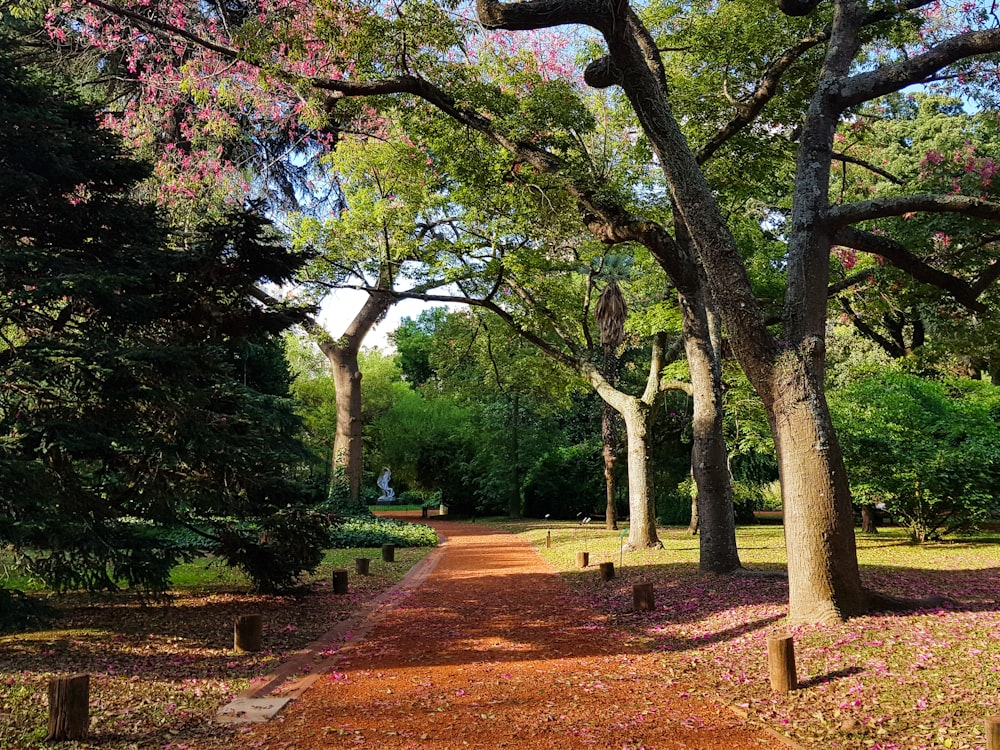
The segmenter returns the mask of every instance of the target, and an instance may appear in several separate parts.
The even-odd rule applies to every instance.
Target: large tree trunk
[[[342,474],[347,483],[350,503],[361,506],[361,486],[363,466],[362,455],[362,374],[359,367],[358,355],[364,338],[395,301],[387,295],[370,295],[343,335],[338,340],[324,339],[320,341],[320,347],[330,362],[336,395],[336,430],[332,458],[331,492]]]
[[[333,346],[324,347],[324,352],[330,362],[336,397],[336,430],[332,456],[333,482],[340,481],[341,476],[346,480],[351,503],[360,505],[360,491],[362,476],[362,374],[359,367],[357,347]]]
[[[777,452],[782,489],[789,583],[789,621],[793,623],[832,623],[867,611],[869,602],[861,583],[857,560],[851,499],[841,452],[833,428],[822,387],[822,357],[804,358],[789,352],[775,367],[769,414]]]
[[[861,508],[861,530],[866,533],[877,533],[878,529],[876,517],[876,506],[871,503],[864,503]]]
[[[651,426],[654,412],[652,407],[634,398],[630,398],[627,407],[620,412],[625,423],[627,440],[628,476],[630,507],[630,519],[627,546],[634,549],[662,546],[656,532],[655,500],[650,462],[648,452],[648,433]]]
[[[736,541],[732,489],[729,472],[727,450],[723,431],[722,376],[717,337],[712,336],[711,318],[703,292],[693,298],[680,296],[685,347],[691,380],[693,403],[693,434],[691,469],[697,488],[697,515],[691,524],[697,523],[700,530],[699,545],[700,549],[699,566],[701,571],[720,574],[729,573],[741,568]]]

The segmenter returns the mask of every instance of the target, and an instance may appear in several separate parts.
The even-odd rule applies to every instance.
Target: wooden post
[[[547,531],[546,542],[546,548],[551,548],[551,531]]]
[[[394,562],[394,554],[395,548],[394,544],[382,544],[382,557],[383,561],[388,562]]]
[[[793,636],[788,634],[767,637],[768,662],[771,687],[775,692],[786,693],[797,688],[797,680],[794,651]]]
[[[369,575],[370,558],[355,558],[355,565],[356,573],[363,575]]]
[[[603,581],[609,581],[615,578],[614,562],[603,562],[599,564],[600,574],[600,579]]]
[[[241,653],[259,651],[262,646],[262,615],[258,614],[244,615],[237,617],[234,623],[234,650]]]
[[[576,557],[577,567],[584,568],[588,566],[589,562],[589,552],[577,552]]]
[[[348,571],[345,569],[337,569],[332,571],[332,580],[333,592],[338,595],[348,594]]]
[[[89,728],[89,674],[78,674],[70,677],[52,679],[48,684],[48,700],[49,704],[48,731],[45,741],[86,740]]]
[[[633,602],[635,611],[651,611],[655,609],[655,603],[653,585],[652,583],[641,583],[633,585]]]
[[[985,724],[986,734],[986,750],[1000,750],[1000,715],[987,717]]]

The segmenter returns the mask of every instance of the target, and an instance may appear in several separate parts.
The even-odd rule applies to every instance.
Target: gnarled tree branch
[[[912,212],[957,213],[968,217],[1000,221],[1000,203],[962,195],[932,194],[889,197],[834,206],[828,209],[825,218],[831,227],[838,227],[874,219],[898,216]]]
[[[901,89],[906,86],[923,82],[943,68],[953,63],[966,58],[1000,52],[1000,28],[978,31],[971,31],[951,37],[922,53],[893,64],[879,66],[876,70],[847,77],[840,84],[836,105],[840,111]]]

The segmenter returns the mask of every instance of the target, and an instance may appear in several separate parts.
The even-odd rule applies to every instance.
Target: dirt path
[[[333,673],[326,675],[271,722],[254,727],[234,740],[234,747],[305,750],[346,747],[459,749],[464,748],[573,748],[742,750],[777,744],[774,739],[744,727],[728,709],[689,698],[682,684],[672,684],[659,673],[659,658],[634,647],[622,632],[605,626],[596,612],[586,607],[532,547],[516,536],[472,524],[437,521],[433,524],[447,540],[443,553],[425,582],[350,647],[341,652]]]

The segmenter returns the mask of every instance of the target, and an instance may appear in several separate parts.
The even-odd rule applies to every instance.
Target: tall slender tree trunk
[[[363,426],[362,411],[362,374],[360,370],[358,356],[364,338],[395,301],[387,295],[370,295],[343,335],[338,340],[326,339],[320,341],[320,347],[330,363],[336,396],[336,430],[332,456],[331,492],[342,474],[347,483],[350,503],[361,506],[361,486],[363,470],[362,435]]]
[[[520,493],[521,485],[520,460],[520,414],[519,395],[516,391],[511,398],[511,417],[510,421],[511,433],[511,485],[508,500],[508,517],[513,518],[521,518],[521,497]]]
[[[741,568],[736,541],[732,489],[728,465],[727,449],[723,429],[723,407],[722,378],[718,336],[712,336],[712,319],[702,286],[701,292],[690,297],[681,296],[684,340],[692,387],[693,409],[691,468],[697,490],[697,522],[699,529],[699,570],[718,574],[729,573]]]
[[[634,398],[630,398],[626,407],[621,412],[625,424],[627,439],[628,479],[630,502],[630,513],[629,534],[627,542],[628,547],[635,549],[661,546],[656,529],[655,498],[650,458],[648,451],[648,434],[653,421],[654,410],[652,406]]]
[[[339,482],[342,475],[347,484],[350,501],[354,504],[360,504],[360,491],[362,476],[362,375],[359,365],[357,348],[331,345],[322,348],[330,363],[336,398],[336,429],[332,457],[332,482]]]
[[[603,448],[602,453],[603,457],[606,497],[606,530],[617,530],[617,520],[615,496],[615,469],[617,457],[617,434],[614,422],[616,411],[606,403],[602,403],[602,438]]]

